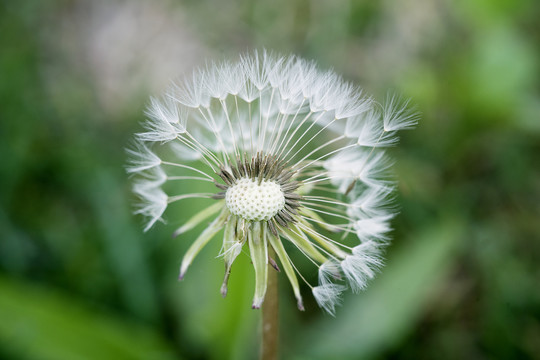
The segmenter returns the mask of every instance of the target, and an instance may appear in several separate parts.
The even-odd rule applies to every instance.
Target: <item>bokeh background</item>
[[[86,1],[80,0],[4,1],[0,1],[0,359],[254,359],[258,351],[259,312],[250,309],[254,277],[246,255],[235,266],[227,299],[219,297],[223,268],[217,240],[203,251],[182,283],[176,281],[179,262],[197,231],[173,240],[169,234],[201,204],[186,202],[187,212],[167,213],[167,222],[143,234],[142,219],[132,215],[134,199],[125,170],[125,148],[140,125],[149,96],[161,93],[172,80],[210,59],[229,58],[248,50],[265,48],[314,59],[324,68],[332,67],[382,100],[389,88],[411,99],[423,116],[417,130],[403,133],[400,145],[391,151],[396,160],[401,212],[394,222],[393,243],[387,254],[387,266],[362,295],[347,295],[335,318],[322,314],[305,289],[307,312],[298,312],[286,282],[281,283],[281,351],[284,359],[540,359],[540,20],[540,3],[536,0],[357,0],[284,0]]]

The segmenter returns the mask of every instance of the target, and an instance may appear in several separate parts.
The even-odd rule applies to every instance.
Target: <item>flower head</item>
[[[312,63],[297,57],[281,57],[256,52],[242,57],[238,62],[213,64],[194,72],[193,76],[181,84],[173,86],[161,100],[151,98],[145,131],[137,135],[137,145],[131,153],[129,172],[139,174],[133,190],[142,200],[137,212],[148,217],[146,230],[161,218],[169,204],[189,198],[202,198],[208,205],[174,232],[177,236],[212,218],[211,222],[192,244],[182,259],[179,278],[183,278],[196,255],[219,232],[223,230],[221,255],[226,267],[221,293],[225,297],[231,267],[243,249],[247,248],[254,268],[256,281],[253,308],[259,308],[264,301],[269,264],[284,271],[292,287],[299,308],[304,309],[298,276],[310,287],[317,303],[332,315],[347,284],[355,291],[362,290],[382,265],[381,252],[388,241],[389,223],[393,215],[389,200],[395,184],[386,175],[391,163],[382,148],[397,144],[396,131],[415,126],[416,118],[399,99],[390,97],[383,106],[365,96],[361,90],[330,71],[321,71]],[[319,283],[316,287],[308,283],[292,261],[294,248],[311,260],[319,274]],[[202,193],[184,193],[184,182],[206,183],[209,191]],[[279,268],[272,255],[279,259]]]

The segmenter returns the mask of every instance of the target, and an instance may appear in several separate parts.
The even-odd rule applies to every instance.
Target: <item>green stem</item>
[[[279,328],[279,318],[278,295],[278,284],[277,271],[269,265],[270,267],[268,274],[267,290],[262,308],[262,315],[263,319],[262,324],[262,343],[260,360],[278,360]],[[275,258],[274,251],[270,245],[268,253],[269,257]]]

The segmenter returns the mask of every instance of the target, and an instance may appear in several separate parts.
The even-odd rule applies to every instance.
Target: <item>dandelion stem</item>
[[[262,308],[262,343],[260,360],[278,360],[279,328],[279,318],[278,295],[278,284],[277,271],[271,267],[268,272],[268,278],[267,289],[264,302]],[[269,257],[275,258],[275,253],[272,247],[270,245],[268,252]]]

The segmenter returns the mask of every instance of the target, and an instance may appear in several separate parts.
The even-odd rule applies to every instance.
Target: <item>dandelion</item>
[[[242,56],[236,63],[223,62],[210,64],[179,85],[173,85],[161,99],[151,99],[143,132],[136,135],[128,172],[138,175],[133,188],[142,201],[137,211],[148,218],[146,230],[162,219],[163,214],[169,205],[191,198],[201,199],[208,205],[174,232],[174,237],[185,233],[202,223],[209,223],[187,250],[181,263],[179,278],[183,278],[198,253],[218,232],[223,232],[221,253],[226,268],[221,293],[225,297],[229,277],[234,261],[243,251],[249,254],[256,275],[252,308],[260,308],[266,295],[269,265],[284,272],[290,283],[299,309],[304,310],[299,278],[307,284],[320,307],[333,314],[347,285],[354,291],[363,290],[383,264],[382,253],[389,240],[390,222],[394,214],[390,199],[395,186],[387,172],[392,163],[383,149],[397,143],[396,131],[413,127],[417,120],[402,100],[391,96],[381,105],[331,71],[320,70],[314,63],[294,56],[286,57],[274,56],[265,51]],[[299,269],[292,260],[297,256],[307,256],[318,276],[318,284],[310,284],[302,274],[311,269]],[[207,193],[185,193],[183,183],[207,184]]]

